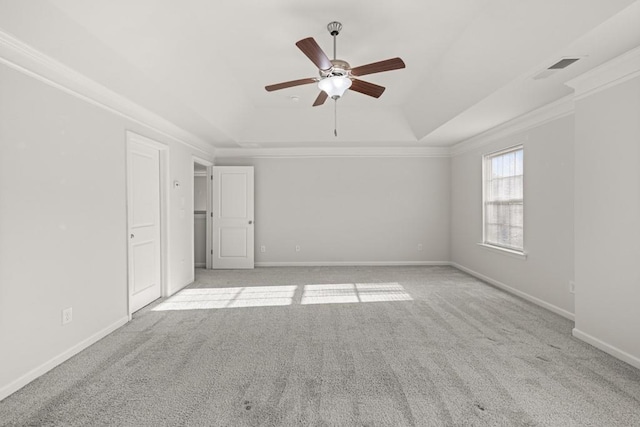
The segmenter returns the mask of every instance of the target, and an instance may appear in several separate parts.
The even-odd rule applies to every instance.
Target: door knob
[[[248,223],[251,224],[254,222],[250,220],[249,221]]]
[[[130,233],[130,238],[133,239],[135,237],[133,233],[131,235]]]

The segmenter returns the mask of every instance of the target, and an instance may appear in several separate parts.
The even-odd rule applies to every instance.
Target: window
[[[483,243],[489,245],[520,252],[524,252],[523,219],[523,146],[518,146],[484,156],[483,179],[484,183],[483,202],[484,216]]]

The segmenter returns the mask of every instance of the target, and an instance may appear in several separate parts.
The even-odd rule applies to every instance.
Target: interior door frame
[[[192,176],[195,176],[195,163],[205,166],[207,167],[206,178],[207,183],[206,192],[206,219],[205,224],[206,240],[206,269],[211,269],[211,258],[212,240],[210,235],[212,230],[211,211],[212,204],[211,185],[212,174],[211,169],[213,165],[213,162],[196,156],[192,156],[192,166],[193,164]],[[191,259],[195,261],[195,250],[194,221],[193,213],[195,210],[195,198],[192,197],[191,213],[190,217],[192,222],[191,227],[191,245],[192,254]],[[195,280],[195,265],[194,267],[193,273],[194,277],[191,281]]]
[[[158,150],[159,154],[159,174],[160,212],[160,268],[161,296],[165,297],[169,295],[168,283],[169,271],[168,257],[169,249],[169,205],[168,197],[170,188],[169,165],[169,148],[167,145],[129,130],[127,130],[125,140],[125,176],[126,194],[129,194],[130,188],[129,189],[130,182],[128,174],[128,164],[129,160],[128,155],[130,142],[135,142]],[[129,203],[127,197],[125,202],[126,206],[126,222],[127,282],[127,308],[130,321],[132,317],[130,296],[131,288],[129,257]]]

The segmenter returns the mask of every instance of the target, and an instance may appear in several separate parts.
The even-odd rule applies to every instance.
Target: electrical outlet
[[[260,251],[261,253],[265,253],[266,251],[266,247],[265,245],[261,245],[260,247]]]
[[[298,252],[302,251],[301,250],[301,249],[300,245],[296,245],[295,247],[295,251]]]
[[[423,249],[423,244],[418,244],[417,246],[417,250],[420,251],[424,250]]]
[[[62,325],[65,325],[69,323],[73,320],[72,315],[72,307],[68,307],[70,308],[63,309],[62,312]]]
[[[575,282],[573,281],[569,281],[569,292],[573,294],[575,294]]]

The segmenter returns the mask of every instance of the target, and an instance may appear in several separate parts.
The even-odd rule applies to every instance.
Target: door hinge
[[[211,175],[210,178],[211,181],[213,181],[213,175]]]
[[[211,251],[211,255],[213,255],[213,248]]]
[[[211,212],[210,215],[213,219],[213,212]]]

